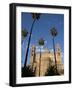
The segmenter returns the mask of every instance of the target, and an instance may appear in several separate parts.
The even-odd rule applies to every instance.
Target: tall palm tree
[[[38,13],[32,13],[33,22],[31,27],[29,36],[27,48],[26,53],[24,65],[24,69],[26,67],[28,54],[29,50],[30,43],[31,39],[32,32],[35,21],[40,19],[40,14]]]
[[[41,67],[41,46],[40,49],[40,54],[39,65],[39,75],[40,77]],[[39,45],[42,46],[44,45],[44,39],[42,37],[38,42]]]
[[[57,74],[57,64],[56,57],[55,48],[55,44],[54,39],[57,35],[58,34],[56,28],[55,27],[51,28],[51,34],[53,38],[52,37],[53,43],[54,56],[55,60],[56,72]]]

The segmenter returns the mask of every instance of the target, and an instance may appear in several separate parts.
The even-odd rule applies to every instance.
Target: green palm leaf
[[[40,44],[38,45],[44,45],[44,40],[45,39],[41,38],[38,43]]]
[[[27,37],[28,33],[29,32],[25,29],[23,30],[22,31],[22,37],[25,37],[23,38]]]
[[[40,18],[40,14],[38,13],[32,13],[32,18],[35,19],[39,20]]]
[[[53,37],[57,36],[58,33],[57,32],[56,28],[54,26],[51,30],[51,34]]]

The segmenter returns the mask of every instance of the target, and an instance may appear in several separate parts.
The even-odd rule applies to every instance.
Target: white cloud
[[[45,39],[45,44],[47,44],[47,41]]]
[[[40,48],[41,48],[41,52],[45,52],[45,49],[42,47],[38,47],[37,49],[36,47],[36,52],[40,52]]]
[[[48,51],[53,52],[53,49],[51,49]]]
[[[40,48],[38,47],[40,46],[36,46],[36,49]]]

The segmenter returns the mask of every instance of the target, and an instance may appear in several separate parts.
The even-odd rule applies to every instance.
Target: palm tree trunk
[[[41,47],[40,50],[40,54],[39,65],[39,77],[41,73]]]
[[[24,69],[26,67],[28,55],[29,49],[31,38],[33,27],[36,19],[35,18],[32,24],[29,37],[28,42],[26,53],[24,65]]]
[[[54,55],[55,62],[56,70],[56,74],[57,72],[57,63],[56,58],[55,47],[54,36],[53,39],[53,43]]]

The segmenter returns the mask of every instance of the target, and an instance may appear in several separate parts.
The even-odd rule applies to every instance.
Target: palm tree
[[[24,67],[22,67],[22,74],[21,72],[22,76],[23,77],[31,77],[35,76],[35,72],[31,70],[33,69],[29,66],[26,66],[24,70]]]
[[[48,67],[47,72],[46,71],[45,76],[53,76],[60,75],[57,71],[56,73],[55,65],[50,65],[52,66]]]
[[[28,54],[29,50],[30,43],[31,39],[32,32],[35,21],[40,19],[40,14],[38,13],[32,13],[33,22],[31,27],[29,36],[27,48],[26,53],[24,65],[24,69],[26,67]]]
[[[41,67],[41,47],[40,48],[40,54],[39,65],[39,75],[40,77]],[[40,46],[42,46],[44,45],[44,40],[45,39],[41,38],[38,43]]]
[[[56,57],[55,48],[55,44],[54,39],[57,35],[58,34],[56,28],[54,27],[52,28],[51,29],[51,34],[53,38],[52,37],[53,41],[53,45],[54,55],[55,61],[56,71],[57,73],[57,64]]]
[[[22,38],[22,42],[23,44],[23,39],[25,39],[27,37],[28,33],[29,32],[25,29],[23,29],[21,33]]]

